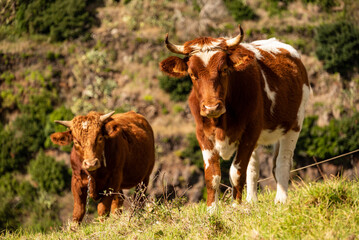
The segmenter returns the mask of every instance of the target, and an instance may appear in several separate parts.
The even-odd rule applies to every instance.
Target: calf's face
[[[69,128],[69,130],[65,132],[60,132],[52,134],[51,137],[52,142],[59,145],[67,145],[74,141],[74,148],[76,152],[82,160],[81,167],[85,170],[90,171],[94,171],[98,169],[102,166],[106,167],[105,150],[105,138],[117,136],[116,135],[119,130],[116,125],[108,121],[111,116],[114,112],[103,115],[95,112],[91,112],[85,116],[77,116],[70,121],[54,121]]]

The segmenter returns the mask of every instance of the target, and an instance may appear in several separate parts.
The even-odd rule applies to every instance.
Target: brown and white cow
[[[184,59],[172,55],[160,63],[160,69],[167,74],[174,77],[182,77],[189,74],[192,80],[193,87],[188,100],[190,108],[196,123],[196,135],[203,154],[207,192],[207,206],[210,213],[217,208],[218,192],[221,176],[220,159],[229,160],[235,154],[230,170],[230,178],[233,188],[233,196],[237,202],[241,202],[243,185],[247,179],[247,201],[257,201],[257,182],[259,175],[259,163],[255,153],[257,145],[277,144],[273,172],[277,182],[277,191],[275,202],[285,203],[287,196],[289,176],[293,154],[304,117],[304,111],[310,91],[307,74],[297,51],[289,45],[280,42],[274,38],[248,43],[241,43],[243,36],[243,31],[240,26],[240,35],[230,39],[205,37],[196,38],[181,45],[175,45],[169,42],[166,35],[166,46],[172,52],[185,55]]]
[[[97,206],[99,217],[109,213],[114,213],[122,206],[123,202],[122,190],[131,188],[137,186],[138,191],[147,187],[152,170],[155,162],[154,139],[152,128],[143,116],[132,111],[127,113],[113,115],[114,112],[103,115],[96,112],[91,112],[85,116],[76,116],[72,121],[55,121],[69,128],[67,132],[58,132],[51,135],[51,139],[55,144],[66,145],[74,142],[71,154],[72,179],[71,186],[74,199],[73,222],[81,222],[85,214],[88,185],[88,176],[90,176],[90,197],[99,202]],[[105,191],[112,191],[121,195],[101,195]]]

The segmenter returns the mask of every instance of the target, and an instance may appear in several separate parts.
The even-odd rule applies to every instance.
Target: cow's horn
[[[114,111],[111,112],[106,114],[105,114],[101,116],[100,117],[100,121],[103,122],[110,117],[116,112]]]
[[[170,51],[174,53],[186,55],[184,52],[184,46],[182,45],[175,45],[169,42],[168,38],[168,34],[167,32],[165,40],[166,46]]]
[[[226,39],[226,44],[228,47],[232,47],[236,46],[242,41],[244,36],[243,31],[243,30],[239,24],[240,33],[235,37],[227,40]]]
[[[63,121],[55,120],[54,122],[62,125],[66,127],[71,128],[72,126],[72,121]]]

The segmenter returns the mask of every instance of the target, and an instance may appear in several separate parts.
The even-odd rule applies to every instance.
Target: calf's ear
[[[242,71],[246,69],[250,66],[255,62],[255,57],[253,53],[254,52],[252,52],[240,47],[239,47],[235,49],[229,57],[230,57],[230,60],[235,71]]]
[[[120,131],[121,133],[121,129],[119,125],[119,123],[118,125],[115,121],[111,121],[107,123],[106,122],[105,129],[105,133],[106,131],[105,137],[106,135],[110,138],[113,138],[117,136]]]
[[[70,131],[65,131],[67,132],[60,132],[54,133],[50,135],[51,140],[54,144],[61,145],[67,145],[71,143],[72,141],[72,135]]]
[[[187,71],[188,68],[186,63],[188,60],[188,58],[182,59],[178,57],[174,56],[172,56],[160,62],[160,67],[161,71],[162,71],[170,76],[180,78],[178,77],[183,77],[187,75],[188,74]]]

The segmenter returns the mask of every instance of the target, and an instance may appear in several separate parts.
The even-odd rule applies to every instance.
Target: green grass
[[[352,181],[340,179],[335,179],[322,182],[303,184],[293,184],[293,188],[289,193],[289,203],[282,205],[277,205],[273,203],[275,192],[265,191],[259,194],[259,202],[255,204],[244,203],[239,206],[233,207],[230,198],[226,195],[220,202],[218,214],[208,216],[205,203],[183,205],[183,199],[177,199],[161,204],[149,201],[145,209],[133,211],[127,210],[118,218],[112,217],[102,222],[81,225],[76,232],[64,228],[45,234],[34,234],[22,231],[13,234],[5,233],[4,239],[320,239],[354,239],[359,236],[359,189],[358,180]]]

